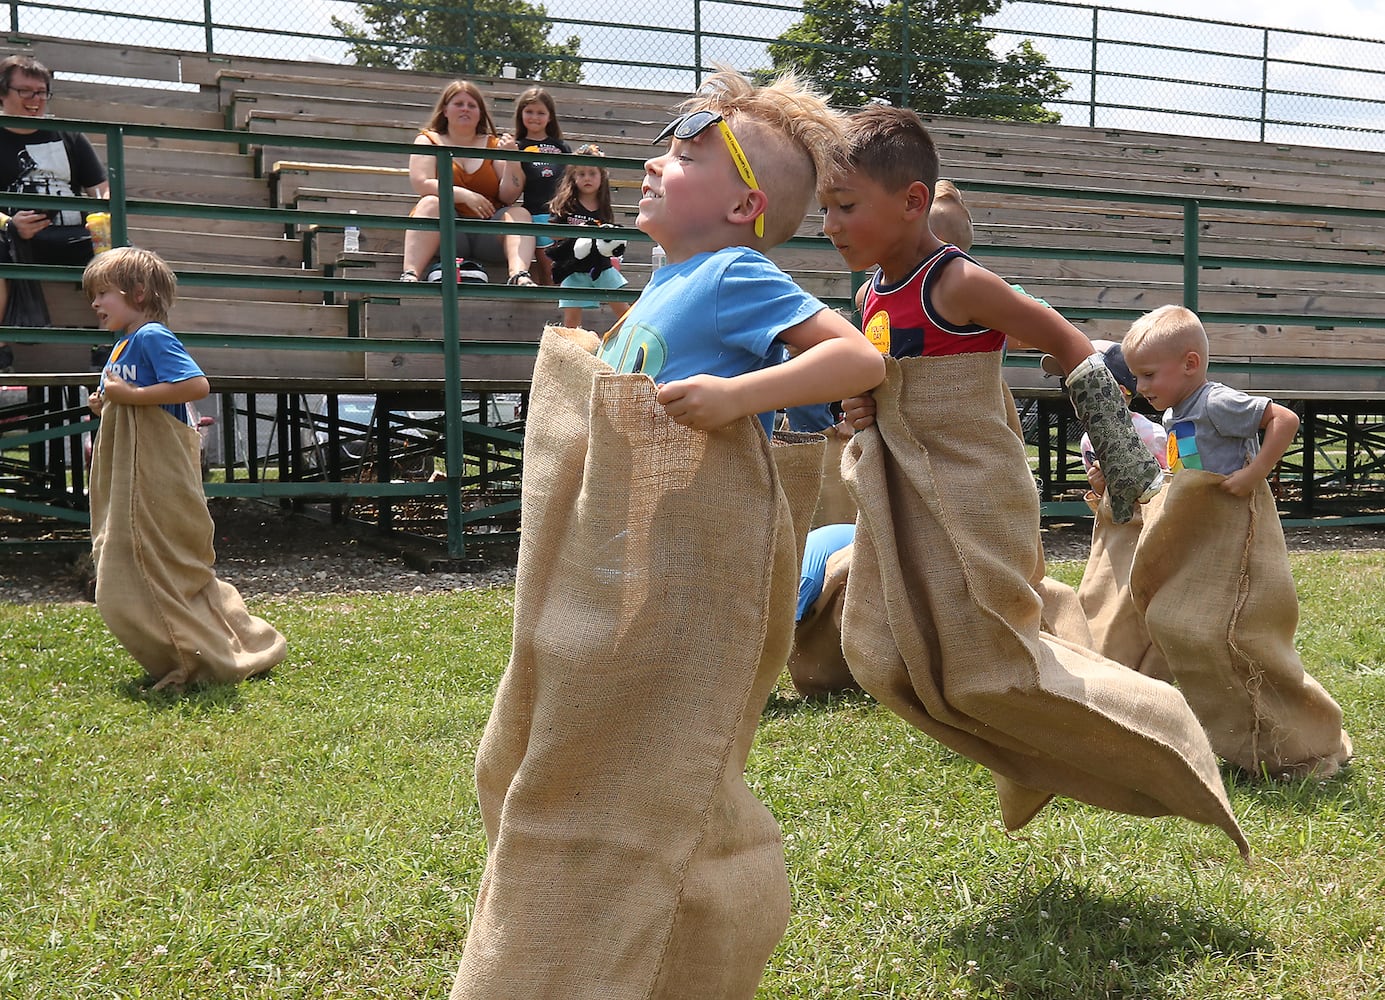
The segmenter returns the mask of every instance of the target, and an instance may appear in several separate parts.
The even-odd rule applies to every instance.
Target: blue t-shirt
[[[801,573],[796,621],[800,621],[812,605],[820,597],[824,584],[827,561],[832,555],[854,542],[855,524],[830,524],[811,530],[807,537]]]
[[[113,371],[126,382],[141,387],[164,382],[181,382],[204,374],[174,334],[162,323],[148,322],[116,343],[102,371],[101,388],[104,392],[106,374]],[[182,423],[189,423],[186,403],[159,405]]]
[[[603,343],[598,355],[620,373],[644,373],[660,385],[702,373],[727,378],[770,367],[783,359],[783,349],[776,339],[780,333],[814,316],[827,306],[799,287],[762,253],[745,247],[732,247],[698,255],[654,271],[642,294]],[[771,433],[774,412],[759,415],[767,434]]]

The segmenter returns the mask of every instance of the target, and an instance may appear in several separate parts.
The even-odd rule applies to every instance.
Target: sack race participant
[[[1265,397],[1244,393],[1208,379],[1209,337],[1195,312],[1170,304],[1140,317],[1123,339],[1124,354],[1138,381],[1138,392],[1164,414],[1173,497],[1149,508],[1131,569],[1131,597],[1217,753],[1249,774],[1330,777],[1352,756],[1352,743],[1342,727],[1341,708],[1304,669],[1293,643],[1299,607],[1277,511],[1267,480],[1299,429],[1298,415]]]
[[[849,542],[826,556],[822,563],[820,581],[814,576],[815,587],[804,593],[809,581],[809,557],[805,555],[803,575],[800,581],[799,616],[795,626],[793,647],[787,666],[794,687],[804,698],[820,698],[861,688],[851,675],[841,647],[841,621],[853,547]],[[851,528],[851,525],[829,525],[814,530],[830,532],[835,528]]]
[[[286,641],[270,624],[248,613],[237,589],[215,577],[214,528],[202,490],[199,432],[187,423],[187,403],[208,395],[208,380],[165,323],[175,295],[176,277],[157,253],[124,246],[102,254],[86,267],[82,281],[103,329],[118,336],[96,392],[91,393],[87,404],[102,420],[94,443],[89,488],[97,609],[114,635],[160,688],[207,682],[233,683],[271,669],[286,656]]]
[[[991,353],[887,361],[887,382],[875,391],[877,429],[857,434],[847,454],[844,475],[861,509],[843,620],[843,645],[853,677],[883,704],[945,745],[992,769],[1006,828],[1020,829],[1055,793],[1134,816],[1178,815],[1220,827],[1245,855],[1249,849],[1232,814],[1214,758],[1196,719],[1178,691],[1040,631],[1041,601],[1029,583],[1038,550],[1038,498],[1028,474],[1022,443],[1009,426],[1000,355]],[[966,409],[965,423],[943,418]]]
[[[1087,620],[1091,641],[1085,644],[1095,651],[1145,675],[1171,682],[1173,678],[1161,654],[1151,641],[1142,616],[1134,606],[1130,594],[1130,571],[1143,521],[1142,508],[1136,508],[1131,519],[1123,523],[1117,522],[1108,502],[1103,502],[1106,480],[1086,435],[1078,445],[1089,485],[1085,499],[1094,516],[1090,554],[1077,593],[1081,610]],[[1137,380],[1126,363],[1120,343],[1096,339],[1091,343],[1119,386],[1128,406],[1137,393]],[[1132,410],[1129,419],[1144,445],[1162,468],[1166,468],[1167,435],[1159,424]],[[1060,374],[1054,358],[1045,355],[1042,364],[1048,374]]]
[[[640,375],[618,375],[564,331],[547,329],[536,361],[525,462],[513,652],[477,755],[477,784],[490,851],[452,998],[519,998],[585,996],[750,998],[787,923],[789,899],[779,827],[745,785],[743,773],[755,726],[788,653],[798,570],[793,520],[767,437],[752,417],[707,434],[678,425],[660,410],[652,381]],[[807,448],[810,473],[820,460],[821,440],[788,448]],[[725,534],[727,496],[736,497],[735,533]]]

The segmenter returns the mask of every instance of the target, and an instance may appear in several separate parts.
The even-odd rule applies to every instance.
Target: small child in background
[[[98,255],[85,269],[82,281],[102,328],[117,336],[116,343],[87,405],[102,420],[93,446],[90,497],[97,608],[111,631],[161,688],[200,682],[235,682],[269,670],[286,656],[285,639],[271,625],[249,614],[235,588],[215,578],[212,524],[203,493],[199,455],[201,434],[189,424],[186,404],[208,396],[209,381],[165,323],[177,288],[175,275],[155,252],[132,247],[119,247]]]
[[[1148,507],[1130,571],[1130,593],[1153,641],[1218,754],[1251,775],[1328,777],[1352,756],[1352,743],[1341,727],[1341,708],[1304,669],[1294,644],[1298,601],[1276,505],[1267,480],[1293,440],[1300,421],[1292,411],[1263,397],[1245,393],[1208,379],[1209,337],[1196,314],[1182,306],[1165,305],[1136,320],[1122,342],[1124,357],[1136,378],[1138,392],[1164,415],[1170,484]]]
[[[574,237],[556,241],[551,254],[553,262],[552,277],[564,288],[585,290],[622,288],[628,283],[617,265],[625,247],[623,239],[606,240],[595,237]],[[589,165],[568,165],[551,202],[549,219],[556,224],[602,226],[614,225],[614,218],[608,168]],[[574,328],[581,326],[583,309],[599,307],[599,301],[583,298],[564,298],[559,300],[563,326]],[[589,143],[577,149],[580,155],[604,156],[598,145]],[[619,301],[606,303],[617,319],[624,315],[629,306]]]
[[[572,152],[564,139],[553,98],[542,87],[532,87],[523,92],[516,101],[514,134],[520,151],[565,154]],[[564,171],[562,165],[550,161],[530,160],[522,162],[523,186],[522,206],[531,213],[533,223],[547,223],[549,216],[549,206]],[[535,269],[538,285],[553,285],[552,264],[545,251],[554,243],[550,238],[539,236],[536,240]]]
[[[1090,487],[1085,499],[1093,513],[1092,539],[1077,598],[1091,636],[1091,649],[1140,673],[1172,683],[1173,678],[1157,648],[1152,643],[1142,615],[1136,610],[1130,594],[1130,572],[1143,523],[1143,509],[1137,509],[1134,516],[1124,524],[1115,523],[1108,503],[1101,502],[1107,485],[1088,436],[1084,434],[1078,447]],[[1124,358],[1120,343],[1098,339],[1091,342],[1116,380],[1128,405],[1136,395],[1137,381]],[[1132,410],[1129,416],[1138,436],[1161,467],[1166,468],[1167,435],[1161,425]],[[1042,368],[1050,374],[1061,374],[1052,356],[1045,355]]]
[[[1244,497],[1267,479],[1292,442],[1300,422],[1294,412],[1261,396],[1252,396],[1208,379],[1208,338],[1196,314],[1182,306],[1166,305],[1145,315],[1133,325],[1122,343],[1123,356],[1136,378],[1138,392],[1155,408],[1164,411],[1164,426],[1169,435],[1168,468],[1175,473],[1181,468],[1200,469],[1226,476],[1219,488],[1232,495]]]
[[[1122,346],[1112,341],[1097,339],[1092,341],[1092,348],[1101,355],[1104,363],[1115,379],[1128,403],[1132,402],[1137,393],[1137,381],[1124,358]],[[1167,434],[1161,425],[1132,410],[1130,416],[1134,429],[1162,469],[1167,469]],[[1104,495],[1106,484],[1088,434],[1084,433],[1079,446],[1081,458],[1091,491],[1098,498]],[[1043,369],[1051,374],[1059,374],[1052,356],[1046,355],[1043,359]]]

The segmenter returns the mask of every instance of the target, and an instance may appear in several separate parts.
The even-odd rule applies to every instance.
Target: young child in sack
[[[477,754],[477,786],[490,851],[451,997],[455,1000],[595,996],[613,1000],[685,997],[750,1000],[788,920],[789,896],[779,826],[746,786],[743,773],[758,719],[789,651],[798,578],[797,526],[776,451],[807,448],[806,480],[816,490],[823,442],[773,445],[767,432],[776,409],[855,396],[880,381],[882,358],[850,323],[797,287],[764,253],[794,234],[841,147],[841,122],[820,97],[787,78],[759,88],[735,73],[718,72],[655,141],[668,147],[646,163],[637,226],[664,247],[668,259],[603,344],[585,331],[546,329],[536,363],[526,441],[513,651]]]
[[[878,266],[863,312],[865,334],[887,358],[885,382],[869,396],[844,400],[845,414],[858,431],[843,457],[843,475],[860,509],[842,620],[842,645],[853,678],[884,705],[955,750],[987,766],[995,778],[1005,825],[1021,828],[1055,794],[1135,815],[1176,814],[1219,826],[1245,854],[1249,850],[1231,812],[1214,756],[1191,711],[1177,691],[1040,630],[1044,607],[1031,581],[1042,578],[1038,503],[1013,402],[1001,374],[1007,329],[1060,360],[1077,414],[1091,435],[1118,515],[1125,518],[1162,483],[1159,468],[1133,431],[1120,390],[1086,337],[1053,310],[1013,288],[932,233],[928,218],[939,162],[928,131],[911,110],[875,106],[853,115],[848,124],[848,169],[822,187],[826,233],[853,271]]]
[[[235,682],[266,671],[285,659],[286,641],[270,624],[249,614],[236,588],[215,578],[212,525],[202,489],[199,432],[189,424],[187,404],[208,396],[209,381],[165,323],[175,295],[176,277],[157,253],[123,246],[98,255],[84,270],[83,285],[102,328],[117,337],[97,390],[89,395],[88,407],[102,419],[93,449],[89,489],[97,608],[111,631],[161,688],[200,682]]]
[[[1122,342],[1125,359],[1136,378],[1138,392],[1164,416],[1171,481],[1167,495],[1148,507],[1131,569],[1131,594],[1155,643],[1219,755],[1250,774],[1331,776],[1351,757],[1352,749],[1339,706],[1304,669],[1292,641],[1298,618],[1298,603],[1276,506],[1267,479],[1293,440],[1300,420],[1286,407],[1208,379],[1208,336],[1195,312],[1167,304],[1136,320]]]

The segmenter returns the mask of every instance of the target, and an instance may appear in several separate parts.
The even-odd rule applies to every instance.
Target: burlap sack
[[[851,690],[859,690],[859,686],[851,675],[841,645],[841,623],[853,547],[849,545],[827,558],[822,592],[794,628],[794,645],[788,661],[788,670],[795,689],[806,698],[819,698]]]
[[[1137,544],[1143,527],[1143,508],[1137,506],[1130,522],[1116,523],[1108,502],[1088,493],[1088,502],[1094,514],[1091,548],[1077,594],[1090,629],[1093,650],[1140,673],[1168,682],[1173,682],[1173,675],[1157,646],[1151,640],[1142,615],[1133,602],[1130,589],[1130,575]]]
[[[848,546],[830,557],[823,582],[823,592],[794,627],[794,649],[788,657],[788,672],[798,693],[809,699],[860,689],[842,651],[842,608],[845,604],[846,586],[852,563],[852,547]],[[1091,648],[1091,633],[1076,590],[1046,574],[1042,541],[1028,578],[1042,605],[1039,618],[1040,629],[1069,643]],[[1018,415],[1012,426],[1020,435]],[[853,515],[857,505],[852,501]]]
[[[822,481],[822,469],[829,443],[822,433],[782,431],[774,431],[771,440],[771,452],[781,489],[787,500],[795,534],[798,563],[801,567],[808,534],[815,525],[813,515],[818,502]],[[793,586],[797,587],[798,579],[796,575]]]
[[[1163,493],[1148,505],[1131,570],[1131,595],[1186,699],[1198,716],[1214,750],[1229,762],[1253,774],[1329,776],[1353,754],[1338,705],[1304,669],[1292,642],[1298,619],[1298,603],[1278,514],[1268,484],[1262,481],[1248,498],[1235,498],[1219,488],[1223,476],[1186,468],[1174,475]]]
[[[860,509],[843,619],[843,647],[854,678],[883,704],[951,748],[992,769],[1006,827],[1022,827],[1054,793],[1134,815],[1177,815],[1219,826],[1245,855],[1249,849],[1232,814],[1216,762],[1196,719],[1178,691],[1040,631],[1041,601],[1029,581],[1038,548],[1038,501],[1021,442],[1008,424],[1009,394],[1002,380],[998,353],[887,361],[887,380],[875,390],[877,426],[855,436],[844,461],[844,475]]]
[[[743,771],[758,718],[788,654],[797,587],[796,539],[765,434],[750,417],[710,435],[683,428],[667,418],[644,376],[618,375],[553,327],[545,331],[536,365],[526,443],[513,650],[476,758],[477,785],[490,851],[452,994],[453,1000],[533,1000],[537,998],[753,998],[765,964],[787,925],[789,896],[779,829],[744,783]]]
[[[157,681],[155,688],[205,682],[232,683],[269,670],[286,657],[286,639],[265,621],[248,613],[238,590],[215,576],[214,528],[201,487],[198,432],[156,406],[124,406],[106,403],[94,449],[90,479],[90,501],[97,608],[108,627],[134,659]]]
[[[841,477],[841,458],[848,440],[842,437],[832,428],[826,432],[825,450],[821,474],[821,483],[816,509],[812,518],[811,529],[830,524],[854,523],[856,519],[856,506]]]

